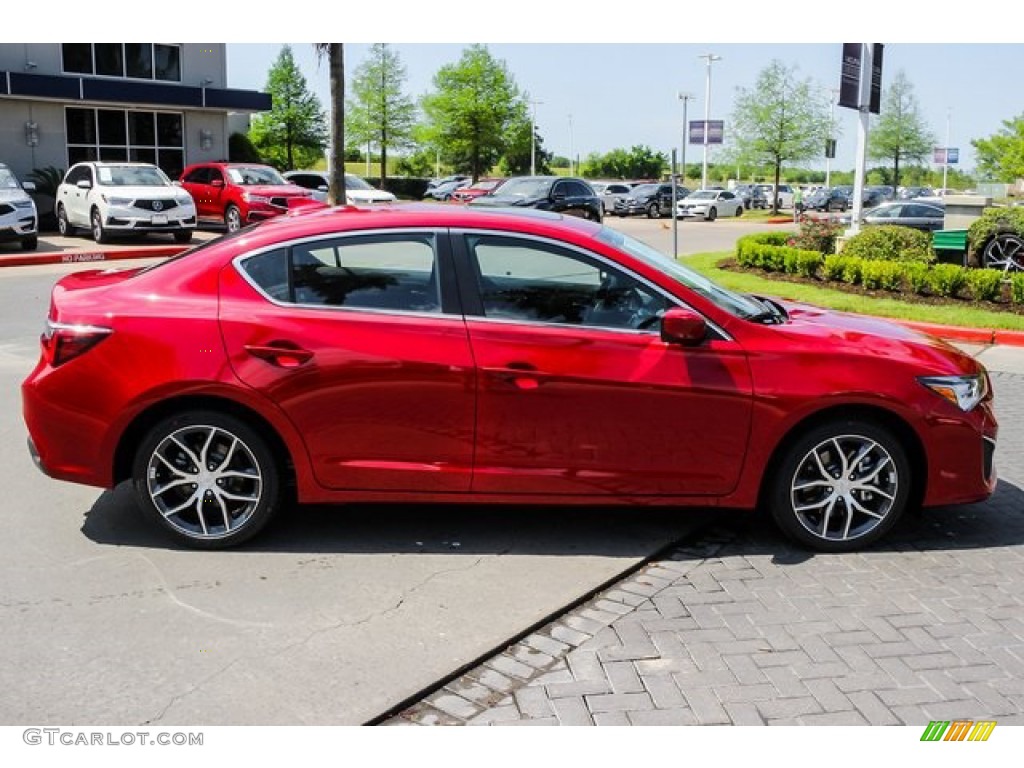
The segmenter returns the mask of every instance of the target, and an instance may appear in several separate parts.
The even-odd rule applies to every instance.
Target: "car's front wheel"
[[[715,207],[711,207],[708,211],[705,217],[707,221],[712,221],[716,220],[717,216],[717,210]]]
[[[235,204],[230,204],[225,208],[224,220],[226,228],[229,233],[237,232],[242,226],[241,214],[239,209]]]
[[[102,215],[98,208],[93,207],[91,214],[91,230],[94,241],[98,244],[103,244],[109,242],[109,236],[103,225]]]
[[[133,483],[136,494],[144,510],[178,541],[194,548],[213,549],[235,545],[252,537],[267,524],[282,503],[282,488],[280,464],[266,439],[246,423],[232,416],[214,411],[187,411],[154,425],[140,444],[133,465]]]
[[[738,206],[736,210],[735,215],[736,217],[740,217],[744,214],[744,210],[743,206]]]
[[[869,421],[837,420],[808,431],[790,445],[776,468],[767,500],[773,518],[782,531],[797,542],[817,550],[835,552],[855,550],[877,541],[891,529],[907,507],[911,489],[910,464],[902,444],[888,429]]]
[[[191,242],[193,235],[193,231],[189,229],[190,230],[181,230],[174,233],[174,238],[176,243],[186,244]]]
[[[24,251],[35,251],[38,245],[38,239],[37,235],[32,235],[21,240],[21,249]]]
[[[660,217],[660,211],[659,206],[656,202],[650,204],[647,209],[647,214],[648,218],[655,219]]]

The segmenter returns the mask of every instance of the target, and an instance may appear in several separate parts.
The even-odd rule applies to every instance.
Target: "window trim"
[[[665,299],[670,306],[689,310],[701,316],[711,331],[717,335],[719,340],[734,341],[733,337],[718,324],[677,296],[626,266],[603,255],[574,244],[538,235],[503,230],[472,228],[451,228],[453,253],[459,275],[460,291],[467,321],[550,328],[591,330],[647,336],[660,336],[660,330],[657,326],[647,329],[634,329],[578,324],[557,323],[534,320],[488,317],[484,314],[478,285],[479,267],[466,242],[466,235],[488,235],[534,242],[572,252],[607,266],[626,275]]]
[[[315,310],[390,316],[411,317],[448,321],[465,318],[454,284],[454,269],[451,264],[450,242],[447,227],[411,227],[409,228],[361,229],[317,234],[268,245],[239,254],[231,259],[231,264],[235,270],[258,294],[272,305],[286,309]],[[297,246],[324,241],[334,241],[345,238],[370,236],[421,235],[432,235],[435,239],[434,255],[438,272],[438,282],[441,306],[439,312],[426,312],[399,309],[311,304],[278,300],[268,295],[251,277],[243,267],[245,261],[268,252],[286,248],[290,267],[292,249]]]

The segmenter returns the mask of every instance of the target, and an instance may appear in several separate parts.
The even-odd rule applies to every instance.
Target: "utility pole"
[[[678,99],[683,102],[683,123],[681,155],[681,175],[685,186],[686,172],[686,148],[688,140],[688,128],[687,105],[690,100],[694,100],[695,97],[688,93],[683,92],[678,92]]]
[[[831,188],[830,177],[830,171],[831,159],[828,151],[831,147],[831,142],[833,141],[834,123],[834,111],[836,100],[839,94],[839,89],[833,88],[831,91],[829,118],[829,127],[826,151],[826,171],[825,188]]]
[[[703,143],[704,147],[701,189],[707,189],[708,164],[708,146],[710,113],[711,101],[711,66],[714,61],[719,61],[723,57],[710,53],[697,56],[706,60],[706,93],[705,114]]]
[[[570,175],[576,176],[577,172],[575,169],[574,160],[575,153],[574,148],[573,119],[571,112],[568,116],[570,139]]]
[[[846,234],[852,236],[859,233],[863,206],[863,195],[866,166],[866,157],[868,138],[874,50],[872,43],[861,44],[862,48],[860,79],[858,137],[851,219],[851,225]]]
[[[942,185],[943,189],[947,189],[947,180],[949,164],[950,132],[951,112],[951,108],[947,108],[946,131],[944,155],[943,177],[943,181]]]
[[[530,103],[532,108],[531,127],[531,176],[536,176],[536,170],[535,157],[536,155],[535,143],[536,125],[536,106],[544,102],[530,99]]]

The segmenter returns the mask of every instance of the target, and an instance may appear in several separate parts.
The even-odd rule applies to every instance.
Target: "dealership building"
[[[228,159],[229,113],[252,113],[271,109],[271,95],[255,91],[228,88],[225,44],[39,43],[0,43],[0,158],[23,180],[31,170],[51,166],[63,169],[83,160],[138,161],[157,164],[173,179],[190,163]]]

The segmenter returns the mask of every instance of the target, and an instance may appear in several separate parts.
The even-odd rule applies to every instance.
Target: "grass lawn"
[[[968,304],[933,304],[915,303],[885,296],[867,296],[813,284],[805,284],[768,278],[755,274],[718,268],[718,263],[733,255],[726,252],[718,252],[679,257],[681,262],[728,288],[741,292],[772,296],[838,310],[915,321],[965,327],[1018,330],[1024,330],[1024,315],[976,308]]]

